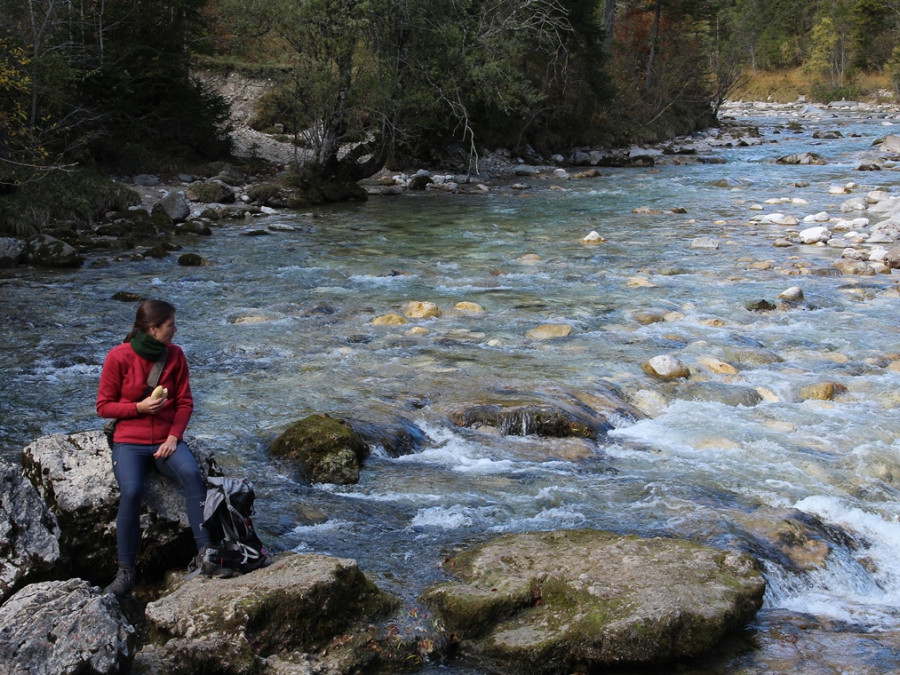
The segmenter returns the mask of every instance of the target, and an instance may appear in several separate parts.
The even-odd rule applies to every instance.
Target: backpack
[[[204,521],[202,526],[209,531],[213,543],[207,551],[207,561],[224,569],[244,573],[252,571],[266,565],[269,561],[266,549],[256,533],[251,520],[255,495],[252,484],[245,479],[238,479],[211,476],[207,480],[208,488],[204,506]]]

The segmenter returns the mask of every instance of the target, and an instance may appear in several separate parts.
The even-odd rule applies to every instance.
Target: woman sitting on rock
[[[161,300],[146,300],[139,305],[132,330],[122,343],[111,349],[106,358],[101,374],[96,406],[99,416],[118,420],[113,437],[112,458],[114,473],[121,493],[117,519],[118,572],[114,580],[105,590],[121,598],[129,595],[135,584],[135,562],[140,536],[139,518],[146,472],[152,463],[162,473],[178,480],[184,492],[188,517],[198,549],[195,565],[208,574],[213,573],[204,557],[210,542],[209,534],[202,526],[206,487],[195,458],[182,438],[194,408],[187,361],[181,348],[171,343],[176,331],[174,306]],[[155,363],[162,360],[164,364],[155,391],[148,386],[148,379]]]

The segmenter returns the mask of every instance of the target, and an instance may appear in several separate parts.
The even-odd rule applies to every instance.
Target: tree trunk
[[[645,87],[646,91],[650,89],[653,83],[653,79],[659,33],[659,29],[662,0],[656,0],[654,10],[654,15],[650,39],[650,51],[648,60]]]
[[[605,0],[604,8],[603,12],[605,36],[604,43],[605,52],[611,55],[613,46],[615,25],[616,4],[616,0]]]

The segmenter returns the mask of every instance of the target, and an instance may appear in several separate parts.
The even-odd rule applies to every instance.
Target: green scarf
[[[166,345],[160,342],[146,333],[138,333],[131,339],[130,344],[135,353],[147,360],[156,362],[166,350]]]

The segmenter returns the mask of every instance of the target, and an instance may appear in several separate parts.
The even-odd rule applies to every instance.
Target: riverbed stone
[[[570,335],[572,331],[572,326],[565,324],[543,324],[527,331],[525,336],[531,339],[542,340],[548,340],[558,338],[566,337]]]
[[[460,651],[491,669],[509,673],[548,673],[597,672],[609,667],[651,666],[700,655],[712,649],[725,635],[742,627],[761,607],[765,583],[754,559],[745,553],[714,549],[684,540],[630,536],[585,529],[507,535],[466,550],[444,562],[444,568],[458,580],[428,588],[422,598],[459,637]]]
[[[76,675],[84,673],[112,673],[129,672],[135,649],[135,630],[123,613],[114,595],[101,593],[100,589],[81,579],[71,579],[64,581],[51,581],[32,584],[19,591],[0,607],[0,660],[6,673],[30,673],[34,675]]]
[[[589,415],[584,409],[569,409],[542,404],[505,405],[497,404],[480,404],[453,411],[449,415],[450,420],[458,426],[505,435],[526,436],[530,435],[559,438],[576,437],[594,439],[613,428],[604,415],[598,412]]]
[[[798,393],[800,400],[814,400],[831,401],[838,395],[847,391],[845,386],[835,382],[828,381],[816,383],[802,387]]]
[[[348,422],[326,415],[311,415],[290,425],[275,441],[269,449],[270,455],[295,463],[304,479],[314,483],[353,484],[358,482],[361,464],[368,455],[370,449]]]
[[[784,156],[777,159],[776,163],[780,164],[797,165],[823,165],[827,164],[826,160],[821,156],[813,152],[803,152],[801,153]]]
[[[697,356],[697,361],[700,365],[714,373],[718,374],[735,375],[740,371],[732,365],[715,357],[705,355]]]
[[[874,267],[865,261],[846,258],[841,258],[833,263],[833,267],[846,275],[869,276],[874,276],[876,272]]]
[[[714,402],[730,406],[753,407],[764,399],[757,390],[752,387],[711,381],[701,382],[689,382],[679,388],[677,394],[679,398],[690,400],[696,400]]]
[[[114,575],[116,564],[116,520],[119,492],[112,468],[110,448],[102,430],[68,434],[56,434],[39,438],[24,449],[22,454],[23,474],[30,481],[56,518],[60,528],[60,549],[71,574],[98,584],[106,584]],[[155,471],[148,473],[141,516],[142,539],[138,567],[139,576],[157,580],[169,569],[187,564],[197,551],[185,512],[183,492],[175,481]],[[218,470],[210,450],[197,440],[187,438],[203,476]]]
[[[486,310],[479,304],[474,302],[468,301],[459,301],[454,306],[454,310],[461,312],[472,313],[482,313]]]
[[[408,320],[404,317],[395,313],[388,313],[374,318],[371,323],[377,326],[395,326],[407,324]]]
[[[84,262],[84,257],[70,244],[49,234],[41,234],[27,240],[24,245],[20,257],[27,264],[40,267],[63,268],[69,268],[80,267]]]
[[[827,227],[823,226],[815,226],[800,231],[798,235],[800,242],[804,244],[814,244],[827,242],[831,238],[831,234]]]
[[[426,301],[411,301],[405,305],[404,314],[407,318],[416,319],[436,318],[442,316],[442,311],[435,303]]]
[[[21,467],[0,461],[0,603],[6,600],[17,588],[28,583],[29,579],[47,576],[60,560],[60,549],[59,545],[60,531],[56,518],[43,501],[34,486],[22,477]]]
[[[781,292],[777,297],[785,302],[794,303],[801,302],[804,298],[803,290],[797,286],[793,286]]]
[[[177,583],[171,592],[147,605],[146,616],[153,638],[137,657],[135,666],[157,667],[154,672],[191,672],[252,673],[265,671],[265,660],[274,654],[290,659],[292,654],[324,654],[340,648],[342,642],[356,646],[356,659],[363,659],[354,668],[308,672],[365,672],[383,650],[372,641],[368,650],[353,637],[364,633],[369,625],[397,606],[396,598],[382,591],[365,577],[353,560],[320,555],[287,553],[277,556],[271,566],[228,579],[208,579],[201,576]]]
[[[651,358],[640,367],[648,374],[662,380],[672,380],[690,377],[690,370],[685,364],[675,357],[670,355],[658,355]]]

